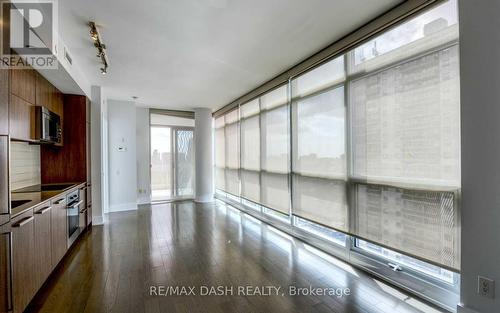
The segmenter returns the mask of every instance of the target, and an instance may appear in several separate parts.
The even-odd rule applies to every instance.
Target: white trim
[[[92,219],[92,225],[94,226],[98,225],[102,225],[104,224],[104,220],[103,216],[93,216]]]
[[[479,312],[470,308],[465,306],[463,303],[459,303],[457,306],[457,313],[479,313]]]
[[[110,204],[108,213],[115,212],[128,211],[133,210],[137,210],[137,203],[125,203],[123,204],[111,205]]]
[[[137,205],[144,205],[151,204],[151,200],[149,199],[138,199],[137,201]]]

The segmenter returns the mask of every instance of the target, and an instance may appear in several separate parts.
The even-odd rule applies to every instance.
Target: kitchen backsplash
[[[10,164],[11,172],[10,170],[11,190],[15,190],[21,188],[42,183],[41,182],[40,165],[40,145],[33,145],[23,142],[11,142],[10,151]]]

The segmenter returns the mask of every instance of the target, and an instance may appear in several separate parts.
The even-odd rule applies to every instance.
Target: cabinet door
[[[11,259],[12,235],[10,225],[5,225],[4,227],[0,227],[0,313],[12,312],[13,303],[12,292],[12,257]]]
[[[11,138],[25,140],[31,140],[31,122],[32,104],[26,101],[20,97],[16,95],[11,95],[11,99],[9,109],[9,122],[10,132]]]
[[[14,70],[10,70],[11,93],[17,96],[33,105],[36,103],[36,72],[32,69],[25,69],[21,70],[18,69]]]
[[[9,219],[9,192],[8,159],[8,136],[0,136],[0,225],[8,221]]]
[[[36,86],[35,91],[36,89],[35,105],[39,106],[43,106],[50,110],[51,111],[53,111],[51,100],[50,102],[51,96],[50,83],[42,76],[38,73],[36,73]]]
[[[30,302],[35,293],[36,289],[33,279],[35,275],[34,262],[35,253],[34,246],[34,219],[32,211],[28,211],[13,219],[11,223],[12,243],[13,290],[13,294],[14,312],[22,312]]]
[[[36,254],[35,255],[35,284],[37,288],[40,288],[52,271],[52,261],[51,257],[52,252],[51,235],[51,209],[50,202],[47,202],[34,209],[34,216],[35,218],[34,222],[35,242],[34,242]]]
[[[9,116],[8,112],[9,98],[9,71],[4,69],[0,71],[0,135],[8,135],[9,131],[8,116]]]
[[[86,227],[87,225],[87,210],[86,193],[86,189],[87,189],[86,185],[79,189],[79,196],[82,203],[79,208],[79,226],[82,232]]]
[[[57,199],[52,202],[51,218],[52,232],[51,230],[52,244],[52,267],[55,267],[63,257],[67,250],[67,242],[68,238],[67,223],[66,196]]]

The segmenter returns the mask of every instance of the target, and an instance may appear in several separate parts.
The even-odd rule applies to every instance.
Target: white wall
[[[195,109],[195,129],[194,133],[195,151],[195,202],[209,202],[213,201],[213,159],[212,118],[211,111],[206,108]]]
[[[500,312],[500,248],[499,244],[500,234],[500,31],[500,0],[483,0],[479,1],[459,0],[460,22],[461,109],[462,129],[462,201],[461,212],[462,219],[461,300],[466,310],[459,308],[459,312],[473,312],[468,309],[480,312]],[[477,278],[478,274],[496,280],[497,292],[494,300],[477,295]]]
[[[109,170],[109,212],[132,210],[137,209],[137,189],[136,134],[136,109],[135,102],[108,100],[108,132],[109,162],[108,166]]]
[[[136,152],[137,160],[137,203],[139,204],[150,203],[151,199],[150,176],[150,132],[149,109],[145,108],[136,108],[136,134],[137,154]]]
[[[101,120],[103,113],[105,113],[106,104],[103,89],[99,86],[92,86],[91,91],[91,173],[92,195],[92,219],[93,225],[98,225],[103,224],[104,220],[103,216],[102,187],[101,181],[104,174],[106,174],[103,170],[101,161],[102,157],[101,153],[102,147],[102,133]]]

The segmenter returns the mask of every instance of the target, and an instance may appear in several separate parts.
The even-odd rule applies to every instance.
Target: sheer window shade
[[[225,189],[235,189],[240,178],[242,197],[287,214],[292,214],[441,266],[458,271],[460,267],[460,257],[458,196],[461,184],[460,171],[460,123],[458,34],[456,0],[443,2],[372,38],[361,45],[290,80],[288,84],[265,93],[258,98],[240,106],[241,119],[241,170],[234,173],[228,171],[231,156],[225,151],[225,160],[216,159],[216,163],[224,162]],[[216,138],[223,136],[221,145],[216,144],[216,151],[237,141],[233,137],[227,120],[238,121],[233,116],[226,118],[222,133],[216,134]]]
[[[285,85],[270,92],[263,95],[260,99],[262,108],[267,110],[262,112],[260,116],[261,136],[261,168],[263,172],[261,174],[261,200],[262,204],[286,214],[289,214],[290,207],[289,166],[290,149],[289,108],[287,101],[288,86]]]
[[[242,196],[252,201],[260,202],[260,160],[261,156],[260,151],[260,142],[261,138],[260,131],[260,118],[259,114],[260,108],[259,99],[255,99],[257,100],[241,105],[241,112],[242,117],[241,124],[241,137],[242,143],[241,160],[242,164],[241,177]]]

